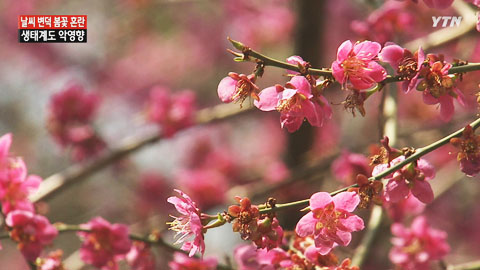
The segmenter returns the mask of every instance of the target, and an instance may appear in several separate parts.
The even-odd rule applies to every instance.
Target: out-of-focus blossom
[[[155,258],[151,251],[149,246],[145,242],[135,241],[132,245],[131,249],[126,256],[126,259],[132,270],[155,270]]]
[[[50,223],[46,217],[32,213],[32,212],[20,210],[14,210],[8,214],[5,220],[6,225],[11,228],[10,235],[11,238],[18,243],[18,247],[27,260],[33,263],[40,254],[45,246],[50,244],[58,234],[57,229]]]
[[[7,134],[0,137],[0,202],[2,206],[1,208],[3,213],[7,214],[13,210],[24,210],[32,212],[34,211],[33,204],[29,201],[28,196],[37,190],[42,180],[40,177],[33,175],[27,176],[27,169],[23,160],[19,157],[12,157],[9,152],[12,141],[12,137],[11,134]]]
[[[139,180],[136,192],[137,201],[136,206],[137,212],[142,216],[147,216],[153,211],[161,211],[166,209],[167,205],[166,200],[171,189],[169,187],[167,183],[167,179],[156,173],[152,172],[147,172],[142,174]]]
[[[288,254],[288,253],[281,249],[277,248],[269,250],[265,249],[259,249],[253,245],[242,245],[235,248],[234,253],[234,258],[237,264],[239,270],[265,270],[286,269],[290,269],[286,267],[290,267],[292,263]]]
[[[230,72],[227,77],[223,78],[220,82],[218,86],[217,91],[219,97],[221,101],[227,103],[240,101],[241,105],[246,98],[251,97],[256,100],[259,100],[258,94],[260,90],[257,85],[255,85],[256,78],[255,74],[246,75],[242,74],[238,74],[233,72]]]
[[[360,21],[356,20],[351,23],[352,30],[362,37],[383,44],[388,41],[393,39],[394,36],[411,31],[415,22],[415,16],[407,9],[405,3],[397,1],[385,1],[382,6],[371,13],[365,21]]]
[[[425,60],[425,55],[421,47],[414,54],[408,50],[399,46],[395,44],[387,44],[382,50],[379,54],[379,58],[381,61],[389,63],[404,80],[402,83],[403,92],[407,93],[411,90],[416,88],[420,71]]]
[[[242,41],[252,47],[257,48],[265,44],[271,44],[285,41],[289,39],[295,21],[295,17],[290,6],[291,2],[287,0],[267,0],[260,2],[253,0],[229,0],[221,2],[225,5],[226,15],[228,19],[227,29],[227,33],[236,39]]]
[[[186,194],[179,190],[174,190],[181,195],[178,197],[173,196],[168,198],[167,201],[175,206],[176,210],[182,215],[180,217],[176,217],[170,224],[170,229],[176,232],[176,236],[180,235],[176,242],[177,243],[183,243],[182,250],[189,251],[189,256],[191,257],[198,251],[203,255],[205,248],[203,228],[200,211],[193,200]],[[190,237],[193,237],[193,240],[186,240]]]
[[[267,182],[268,183],[278,183],[284,180],[288,177],[290,176],[290,172],[288,168],[284,162],[277,160],[278,161],[269,162],[268,166],[265,170],[265,174],[263,176],[263,180]]]
[[[81,231],[76,234],[83,240],[80,250],[80,257],[85,262],[99,268],[111,270],[116,270],[118,266],[117,264],[118,260],[123,259],[130,250],[132,245],[132,243],[129,237],[129,231],[128,226],[121,224],[112,224],[100,217],[96,217],[85,224],[82,224],[81,227],[90,231]]]
[[[310,207],[311,211],[300,219],[296,226],[295,232],[301,237],[305,237],[310,235],[314,235],[315,246],[319,249],[319,253],[324,255],[330,252],[336,244],[345,246],[349,244],[351,240],[351,232],[362,230],[364,226],[363,220],[359,217],[351,213],[356,208],[360,201],[359,196],[354,192],[343,192],[331,197],[329,193],[323,192],[319,192],[312,195],[310,199]]]
[[[65,270],[65,269],[62,262],[62,258],[63,254],[62,250],[55,250],[57,251],[50,252],[47,257],[37,258],[36,262],[35,262],[38,267],[38,270]]]
[[[392,240],[393,247],[392,248],[389,255],[391,261],[402,269],[409,270],[413,270],[422,269],[429,270],[431,261],[439,260],[449,253],[450,247],[446,241],[447,235],[444,231],[433,229],[429,226],[425,217],[423,216],[418,216],[412,223],[410,228],[405,228],[402,224],[396,223],[392,225],[391,229],[392,233],[395,237]]]
[[[220,172],[213,169],[202,168],[202,169],[183,170],[176,175],[176,181],[181,186],[183,190],[189,194],[192,198],[202,209],[209,208],[222,203],[225,201],[225,196],[228,186],[227,178]]]
[[[428,7],[438,9],[443,9],[447,8],[451,6],[454,0],[423,0]],[[414,2],[418,1],[419,0],[414,0]]]
[[[387,73],[385,69],[379,64],[376,61],[377,56],[381,49],[381,45],[377,42],[365,41],[353,44],[350,40],[347,40],[341,44],[337,52],[337,60],[332,63],[332,73],[336,80],[347,88],[352,88],[358,90],[368,89],[386,78]]]
[[[179,252],[175,252],[173,256],[173,260],[168,264],[170,270],[185,270],[189,269],[202,270],[213,270],[217,269],[217,260],[212,257],[205,258],[201,260],[196,258],[189,257],[184,254]]]
[[[63,91],[53,95],[50,101],[49,110],[48,122],[47,126],[50,133],[58,144],[64,148],[71,148],[74,160],[83,160],[89,157],[96,155],[104,149],[106,145],[102,139],[95,131],[92,125],[93,119],[100,103],[100,99],[96,94],[87,92],[79,85],[74,84],[68,87]]]
[[[332,112],[327,100],[322,95],[314,95],[312,92],[312,87],[309,81],[304,76],[295,76],[283,87],[279,85],[273,86],[262,90],[259,95],[260,100],[254,102],[256,107],[263,111],[269,111],[278,110],[281,114],[280,118],[282,128],[286,127],[289,132],[293,132],[299,129],[305,118],[307,119],[312,126],[322,127],[324,119],[329,119]]]
[[[419,215],[424,210],[426,205],[420,201],[414,196],[411,193],[407,198],[394,203],[390,201],[384,201],[383,205],[387,213],[391,219],[395,222],[402,222],[406,217]]]
[[[459,151],[457,155],[457,159],[460,163],[461,171],[465,173],[468,176],[474,176],[480,172],[480,136],[474,134],[474,131],[470,125],[466,125],[461,138],[453,138],[450,140],[451,144],[455,146]]]
[[[434,195],[430,184],[427,182],[435,177],[435,170],[425,159],[418,159],[416,164],[412,163],[406,165],[401,169],[384,178],[389,181],[388,182],[385,187],[385,197],[387,201],[396,202],[407,198],[410,192],[423,203],[429,203],[433,201]],[[372,174],[377,175],[386,170],[391,166],[393,166],[405,160],[405,156],[401,156],[386,164],[380,164],[375,167]]]
[[[369,166],[369,159],[365,156],[361,154],[351,153],[347,151],[343,151],[341,155],[332,163],[331,169],[333,174],[336,178],[340,180],[346,185],[350,185],[354,183],[358,174],[362,174],[367,176],[371,176],[371,169]]]
[[[192,91],[186,90],[173,94],[166,88],[159,86],[154,86],[150,92],[150,98],[147,107],[147,116],[148,120],[159,125],[162,129],[163,134],[168,137],[170,137],[180,130],[188,127],[194,124],[194,114],[196,109],[195,104],[195,95]]]
[[[455,80],[456,78],[449,75],[449,69],[453,66],[449,63],[444,62],[442,58],[435,55],[428,55],[429,62],[429,67],[424,67],[420,70],[420,74],[423,78],[417,86],[417,90],[423,91],[423,102],[430,105],[440,104],[440,118],[446,122],[450,121],[454,113],[454,105],[453,100],[455,99],[463,106],[465,105],[463,93],[455,86]]]

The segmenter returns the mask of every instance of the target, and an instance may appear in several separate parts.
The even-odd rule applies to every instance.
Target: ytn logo
[[[447,27],[447,26],[450,21],[449,27],[455,27],[453,26],[459,27],[461,22],[462,18],[460,15],[459,17],[453,16],[441,16],[435,17],[437,16],[432,16],[433,23],[433,27],[438,27],[439,22],[443,19],[443,24],[442,22],[441,27]]]

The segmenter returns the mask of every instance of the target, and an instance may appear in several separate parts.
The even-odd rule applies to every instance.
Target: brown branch
[[[82,164],[75,164],[61,172],[52,175],[46,178],[41,184],[37,192],[30,197],[31,202],[37,202],[43,200],[47,200],[59,192],[69,187],[73,184],[78,183],[91,175],[137,151],[148,145],[155,143],[163,139],[163,136],[157,132],[156,133],[135,137],[125,139],[121,145],[105,153],[99,157]],[[237,106],[229,104],[223,104],[197,111],[196,119],[196,124],[201,125],[215,122],[223,120],[251,111],[251,107],[240,109]]]

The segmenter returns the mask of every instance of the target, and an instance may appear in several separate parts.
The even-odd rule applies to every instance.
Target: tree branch
[[[59,192],[67,188],[73,184],[77,183],[100,170],[117,161],[118,161],[148,145],[158,142],[164,138],[158,131],[152,134],[136,137],[132,137],[125,139],[121,145],[105,153],[99,157],[82,164],[76,164],[68,168],[63,171],[47,177],[41,184],[37,192],[28,198],[33,202],[37,202],[43,200],[47,200]],[[198,111],[196,118],[196,124],[199,125],[207,124],[231,118],[238,115],[251,111],[251,107],[240,109],[236,106],[229,104],[222,104],[216,106]]]

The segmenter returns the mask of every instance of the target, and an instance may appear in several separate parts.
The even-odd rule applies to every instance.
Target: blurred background
[[[336,49],[345,40],[372,40],[384,44],[389,40],[403,45],[433,32],[431,16],[452,16],[475,12],[454,6],[445,10],[431,10],[423,2],[362,0],[140,0],[70,1],[0,0],[0,134],[12,132],[14,139],[12,152],[24,158],[31,173],[46,177],[89,159],[74,160],[71,149],[57,144],[48,129],[52,96],[75,84],[97,96],[99,105],[91,121],[96,133],[106,144],[105,151],[120,144],[125,137],[145,134],[158,128],[145,119],[150,90],[155,87],[163,87],[174,93],[187,89],[195,91],[198,109],[220,104],[216,91],[218,82],[230,72],[250,74],[255,66],[251,63],[235,63],[226,48],[232,49],[227,37],[240,41],[258,51],[283,61],[292,54],[300,55],[316,67],[329,67],[336,58]],[[134,232],[164,231],[174,209],[165,203],[174,188],[180,188],[192,196],[206,212],[224,211],[235,195],[248,196],[257,204],[272,196],[281,202],[307,198],[316,190],[330,191],[348,184],[331,173],[330,165],[344,150],[369,155],[369,145],[378,143],[380,136],[378,115],[381,96],[370,98],[365,105],[367,115],[354,117],[341,105],[347,94],[338,87],[332,87],[324,94],[332,104],[334,115],[322,128],[312,128],[306,122],[298,132],[290,135],[280,128],[278,113],[250,112],[221,123],[190,128],[141,150],[97,173],[37,206],[52,222],[82,224],[99,215],[113,223],[131,224]],[[427,156],[437,169],[437,177],[432,183],[437,194],[443,193],[426,210],[432,226],[448,232],[452,253],[446,259],[450,263],[472,260],[480,253],[480,207],[478,201],[480,182],[461,175],[455,159],[456,150],[447,146]],[[438,107],[423,104],[420,92],[398,95],[398,146],[420,147],[440,138],[472,121],[478,113],[475,94],[478,90],[480,72],[466,74],[459,87],[469,100],[464,108],[456,104],[454,119],[448,123],[440,121]],[[84,15],[88,16],[88,42],[84,44],[18,43],[17,15]],[[457,58],[471,62],[480,62],[479,32],[470,31],[459,38],[425,50],[445,54],[448,61]],[[224,260],[241,240],[227,225],[206,234],[207,254]],[[67,269],[95,269],[82,264],[76,251],[81,243],[73,233],[64,233],[57,238],[52,249],[63,248]],[[386,221],[365,269],[391,269],[387,255],[389,248],[389,221]],[[0,253],[1,269],[28,269],[13,243],[5,239]],[[262,88],[286,82],[285,71],[267,66],[264,77],[257,83]],[[289,212],[279,214],[281,225],[291,230],[301,215]],[[166,269],[170,254],[156,248],[159,269]],[[321,170],[298,176],[299,167],[320,166]],[[352,251],[345,248],[338,251],[348,257]],[[361,233],[356,233],[354,240],[361,239]],[[362,215],[368,218],[368,211],[363,209]],[[171,240],[171,235],[166,233],[165,238]],[[246,100],[245,107],[253,102]],[[450,190],[442,192],[446,185]]]

